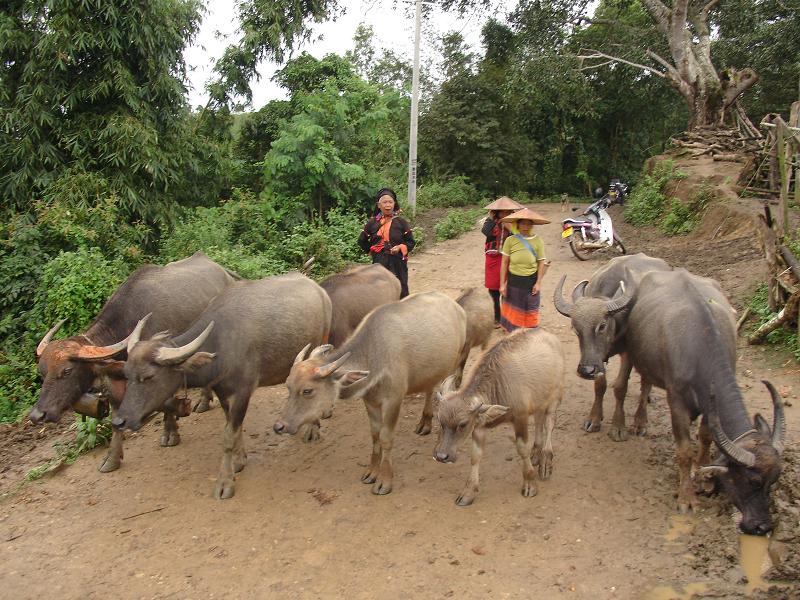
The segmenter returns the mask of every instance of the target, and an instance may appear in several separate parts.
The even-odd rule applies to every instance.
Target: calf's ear
[[[216,353],[201,352],[196,352],[177,366],[178,370],[185,372],[193,372],[215,360],[216,356]]]
[[[480,420],[484,425],[488,425],[501,418],[506,414],[509,409],[508,407],[500,405],[481,405],[478,415]]]
[[[761,415],[760,413],[757,413],[754,418],[754,425],[760,434],[764,436],[769,439],[772,437],[772,433],[770,427],[766,421]]]
[[[125,379],[124,371],[125,361],[112,360],[98,363],[89,363],[94,373],[98,376],[104,376],[113,379]]]
[[[354,371],[347,371],[343,373],[335,372],[334,376],[339,382],[342,387],[348,387],[361,381],[368,377],[370,372],[366,371],[352,370]]]

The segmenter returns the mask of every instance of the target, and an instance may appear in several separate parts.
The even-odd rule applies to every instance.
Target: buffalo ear
[[[343,373],[334,373],[334,378],[337,379],[342,387],[347,387],[359,382],[369,376],[370,371],[364,371],[355,370],[351,371],[347,371]]]
[[[115,360],[110,360],[96,363],[90,363],[93,371],[97,376],[104,376],[113,379],[126,379],[124,372],[125,361]]]
[[[478,411],[478,417],[480,422],[485,425],[490,424],[500,419],[508,412],[509,407],[500,405],[484,405],[482,404]]]
[[[771,429],[765,419],[761,415],[760,413],[757,413],[754,418],[754,425],[757,430],[760,434],[768,439],[771,439],[772,435]]]
[[[704,479],[711,479],[727,473],[728,471],[728,467],[720,465],[709,465],[698,468],[697,474]]]
[[[216,358],[216,353],[200,352],[196,352],[184,361],[177,365],[178,370],[185,372],[193,372],[210,363]]]

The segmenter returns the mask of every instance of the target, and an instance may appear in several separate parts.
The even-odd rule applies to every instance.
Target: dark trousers
[[[488,289],[488,291],[493,301],[494,307],[494,319],[495,323],[500,323],[501,314],[500,299],[501,295],[499,290]]]
[[[402,255],[398,254],[385,253],[372,253],[372,262],[382,265],[395,275],[400,282],[401,286],[401,293],[400,297],[403,298],[409,295],[408,282],[408,270],[407,261],[403,259]]]

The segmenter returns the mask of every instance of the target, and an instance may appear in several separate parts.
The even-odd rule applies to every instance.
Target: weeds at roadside
[[[69,465],[75,462],[79,456],[91,450],[97,446],[108,442],[112,434],[112,429],[109,416],[101,420],[89,417],[74,421],[76,422],[69,428],[77,433],[71,442],[54,444],[58,456],[28,471],[25,477],[26,481],[36,481],[46,474],[56,470],[63,465]]]
[[[751,313],[755,318],[754,324],[751,330],[754,331],[776,316],[777,313],[771,311],[769,307],[768,296],[768,287],[765,283],[761,283],[758,287],[748,304]],[[800,345],[796,328],[793,331],[784,326],[771,331],[765,338],[766,342],[772,345],[791,352],[795,359],[800,363]]]
[[[484,209],[479,208],[468,210],[452,210],[447,213],[443,219],[434,226],[436,241],[441,241],[456,238],[474,228],[476,220],[485,213]]]

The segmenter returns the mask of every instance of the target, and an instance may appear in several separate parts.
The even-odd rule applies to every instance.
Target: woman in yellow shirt
[[[508,332],[521,328],[536,328],[539,324],[540,292],[541,282],[547,270],[546,254],[542,239],[532,231],[534,224],[546,224],[551,222],[530,209],[524,208],[504,218],[502,222],[516,222],[518,233],[506,239],[501,250],[502,258],[500,274],[500,291],[503,297],[501,312],[501,326]]]

